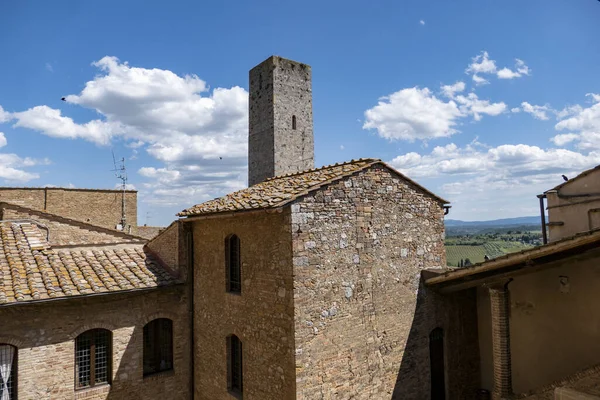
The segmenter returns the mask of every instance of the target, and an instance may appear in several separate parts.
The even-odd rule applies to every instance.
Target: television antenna
[[[127,174],[125,164],[125,158],[121,158],[117,164],[113,150],[112,153],[114,167],[113,171],[115,175],[115,177],[121,181],[122,199],[122,210],[121,223],[117,227],[118,230],[124,231],[126,226],[126,207],[125,194],[127,186]]]

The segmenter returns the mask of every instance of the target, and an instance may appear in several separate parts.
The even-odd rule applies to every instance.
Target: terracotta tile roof
[[[344,178],[377,164],[381,164],[399,176],[445,204],[449,203],[398,172],[378,159],[359,159],[343,163],[325,166],[320,168],[275,177],[242,190],[188,208],[177,214],[179,216],[188,216],[268,208],[276,208],[284,205],[299,197],[328,184]]]
[[[141,245],[116,249],[86,250],[66,250],[54,251],[46,240],[46,232],[33,223],[2,222],[0,226],[0,306],[6,304],[90,294],[152,288],[177,283],[176,279],[165,270],[157,259],[145,252]]]

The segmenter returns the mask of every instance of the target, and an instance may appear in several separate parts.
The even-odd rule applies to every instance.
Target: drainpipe
[[[542,228],[543,244],[547,244],[548,241],[546,229],[546,224],[545,213],[544,200],[547,196],[544,194],[537,195],[537,196],[540,202],[540,208],[541,222]]]
[[[444,215],[447,215],[449,213],[451,206],[445,205],[444,207],[443,205],[444,211]]]

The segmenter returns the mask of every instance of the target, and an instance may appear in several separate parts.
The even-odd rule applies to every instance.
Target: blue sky
[[[471,220],[501,218],[536,214],[538,205],[535,195],[561,182],[561,173],[570,176],[600,163],[600,46],[600,2],[594,0],[462,1],[330,1],[293,2],[263,1],[179,2],[127,1],[1,2],[0,11],[0,184],[8,186],[34,186],[115,187],[111,150],[119,157],[125,157],[130,182],[139,192],[139,222],[166,226],[181,209],[240,188],[246,185],[247,71],[273,53],[312,65],[316,164],[321,165],[362,157],[379,157],[453,203],[450,218]]]

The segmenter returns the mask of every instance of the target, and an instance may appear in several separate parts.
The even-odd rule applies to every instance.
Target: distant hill
[[[445,226],[448,227],[492,227],[490,226],[499,227],[519,226],[528,225],[541,225],[541,220],[540,216],[528,216],[526,217],[521,217],[500,219],[484,221],[465,221],[449,219],[445,219]]]

